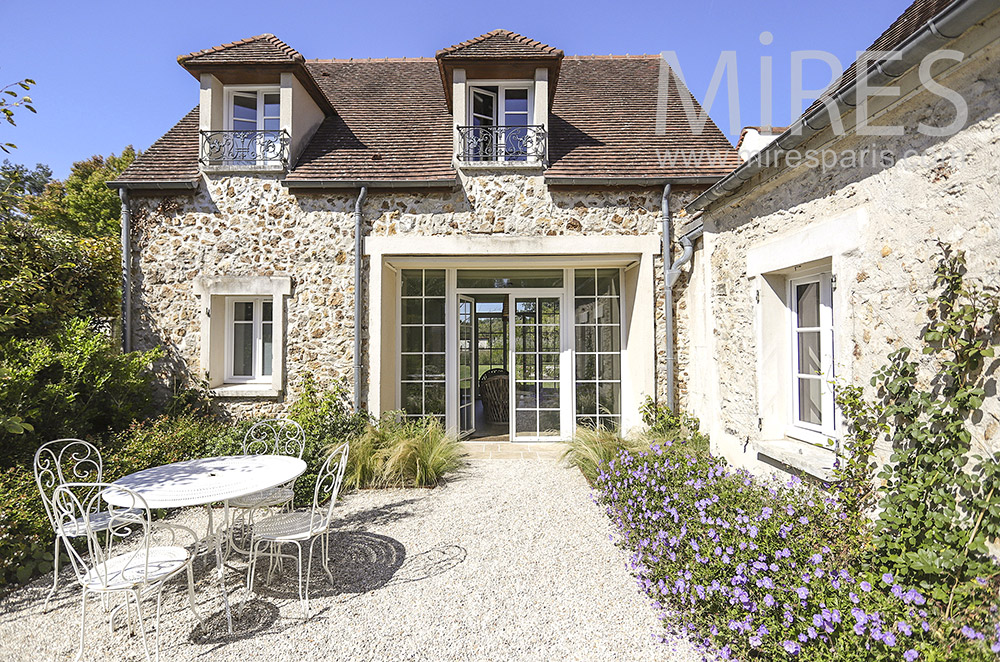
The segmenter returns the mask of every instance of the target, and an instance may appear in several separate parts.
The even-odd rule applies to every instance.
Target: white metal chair
[[[278,513],[256,522],[252,531],[251,554],[247,580],[248,600],[252,597],[258,557],[265,546],[272,546],[271,559],[290,558],[298,561],[298,590],[305,618],[309,616],[308,596],[313,552],[315,543],[320,540],[323,568],[332,584],[333,578],[328,566],[329,554],[329,534],[333,510],[346,469],[349,447],[346,443],[335,449],[326,460],[317,476],[312,507],[307,510]],[[297,549],[296,557],[280,554],[280,548],[286,544],[294,544]],[[305,590],[303,595],[303,565],[302,560],[303,545],[309,543],[305,577]]]
[[[303,429],[297,422],[287,419],[272,419],[256,423],[246,433],[242,447],[242,455],[256,455],[271,454],[293,456],[301,458],[304,452],[305,436]],[[229,528],[229,546],[247,554],[248,552],[238,547],[233,539],[233,532],[238,529],[244,530],[243,524],[252,524],[254,510],[269,508],[290,508],[294,498],[294,480],[287,484],[264,490],[231,500],[228,507],[235,509],[233,526]]]
[[[91,594],[107,596],[119,593],[125,596],[126,613],[130,614],[129,598],[133,599],[146,658],[150,659],[142,611],[142,600],[151,595],[156,595],[156,621],[155,659],[159,660],[159,639],[162,590],[167,581],[186,569],[189,607],[201,624],[205,623],[194,604],[192,556],[187,548],[178,544],[178,533],[182,532],[190,536],[194,545],[198,540],[196,533],[187,527],[159,522],[153,523],[150,511],[144,499],[134,491],[110,483],[66,483],[57,487],[52,496],[52,506],[58,532],[63,540],[78,581],[83,589],[81,604],[80,645],[76,660],[82,659],[85,643],[86,598]],[[86,553],[82,553],[71,544],[68,532],[75,526],[86,539]],[[115,501],[121,506],[113,506],[104,501],[104,494],[115,492]],[[98,531],[92,525],[99,521],[105,534],[103,545]]]
[[[101,482],[103,478],[103,467],[101,455],[96,447],[85,441],[78,439],[58,439],[44,444],[37,450],[34,459],[34,474],[46,513],[54,532],[54,561],[53,584],[47,595],[43,609],[47,611],[49,602],[57,589],[59,572],[61,535],[52,505],[52,495],[59,486],[68,482]],[[75,522],[67,522],[61,531],[69,538],[75,538],[85,534],[82,518]],[[106,515],[94,512],[89,523],[94,531],[106,531],[108,522]]]

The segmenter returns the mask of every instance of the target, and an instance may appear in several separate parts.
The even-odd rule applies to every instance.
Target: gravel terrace
[[[203,630],[185,605],[182,579],[173,580],[164,591],[161,652],[162,660],[441,660],[701,660],[701,656],[683,639],[657,643],[662,630],[653,611],[630,576],[625,555],[610,542],[611,525],[591,499],[590,490],[579,472],[548,459],[473,460],[438,489],[379,490],[348,494],[337,507],[340,518],[331,540],[333,587],[314,562],[311,597],[312,619],[302,622],[293,563],[267,587],[259,574],[256,599],[249,602],[232,635],[227,635],[212,554],[208,571],[200,560],[195,561],[197,603],[209,626]],[[0,603],[0,660],[35,661],[73,659],[79,637],[79,589],[65,567],[49,614],[41,611],[51,574],[13,593]],[[86,660],[143,660],[141,640],[119,628],[111,637],[98,599],[88,599]],[[234,608],[246,594],[242,559],[234,555],[226,582]],[[204,532],[204,509],[189,509],[175,519]]]

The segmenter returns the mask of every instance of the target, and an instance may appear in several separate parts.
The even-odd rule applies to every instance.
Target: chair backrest
[[[479,386],[480,390],[481,390],[486,380],[497,375],[508,375],[508,371],[504,368],[497,367],[488,369],[482,373],[479,378]]]
[[[142,496],[132,490],[110,483],[89,483],[69,482],[58,486],[53,494],[52,502],[57,531],[63,538],[66,550],[79,582],[92,587],[95,579],[106,589],[114,578],[104,561],[116,555],[117,548],[124,540],[137,534],[141,536],[137,546],[129,545],[124,563],[133,569],[123,578],[138,584],[149,574],[150,533],[152,520],[149,508]],[[86,554],[72,544],[66,532],[82,525],[82,536],[86,541]],[[93,519],[101,515],[100,534],[93,529]],[[116,505],[109,504],[104,498],[105,494],[113,494]],[[112,567],[121,568],[118,562]]]
[[[50,523],[55,527],[56,522],[52,504],[52,495],[58,486],[68,482],[101,482],[103,478],[103,465],[100,453],[94,445],[79,439],[66,438],[50,441],[39,447],[34,457],[34,476]]]
[[[257,455],[270,454],[302,457],[305,444],[305,435],[301,426],[296,422],[289,419],[269,419],[254,424],[247,432],[244,438],[242,449],[243,455]]]
[[[349,451],[349,443],[344,443],[333,450],[322,466],[318,474],[315,486],[311,520],[311,527],[314,532],[327,528],[332,520],[332,512],[345,474]]]
[[[509,417],[509,378],[507,373],[492,375],[481,384],[481,394],[487,418],[495,422],[506,422]]]

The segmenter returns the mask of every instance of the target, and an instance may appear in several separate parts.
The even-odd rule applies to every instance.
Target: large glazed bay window
[[[618,429],[621,421],[621,326],[620,311],[621,305],[620,274],[618,269],[575,269],[576,424],[584,427]]]
[[[446,392],[445,385],[446,348],[445,307],[445,271],[428,269],[404,269],[401,274],[400,317],[401,321],[400,348],[401,367],[400,402],[408,418],[418,419],[427,416],[439,418],[443,423],[445,419]]]
[[[791,341],[791,406],[793,427],[823,434],[832,434],[835,426],[833,380],[833,335],[832,280],[830,273],[821,273],[812,276],[789,280],[789,302]]]

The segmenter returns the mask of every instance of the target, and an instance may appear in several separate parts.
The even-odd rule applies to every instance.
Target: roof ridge
[[[253,36],[183,55],[177,57],[177,61],[182,64],[189,60],[199,57],[227,50],[231,48],[248,44],[264,40],[280,50],[291,59],[304,62],[305,58],[297,51],[272,33],[264,33],[262,34]]]
[[[369,62],[436,62],[435,58],[419,56],[420,57],[379,57],[357,58],[318,58],[305,60],[305,64],[332,63]]]
[[[588,55],[575,55],[565,56],[565,59],[581,60],[602,59],[659,59],[663,56],[659,54],[608,54],[604,55],[598,54],[592,54]]]
[[[502,36],[507,37],[523,45],[535,48],[552,55],[562,55],[562,50],[512,31],[500,28],[498,28],[473,38],[437,51],[435,55],[436,58],[452,54],[459,50],[463,49],[495,36]]]

